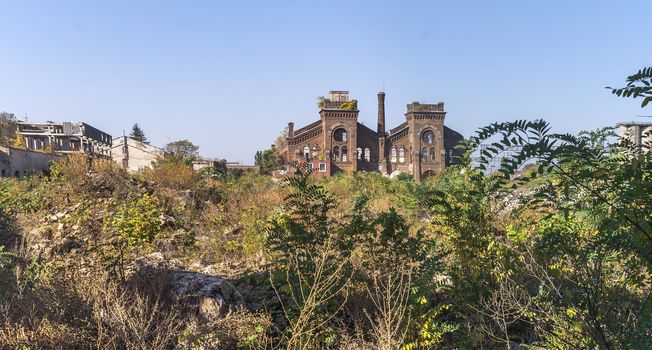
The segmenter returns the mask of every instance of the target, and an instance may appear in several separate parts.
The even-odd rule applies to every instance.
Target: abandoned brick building
[[[328,98],[321,99],[319,105],[320,119],[295,131],[293,122],[288,123],[288,132],[286,140],[276,148],[277,154],[285,165],[284,173],[294,172],[293,165],[306,162],[308,168],[313,170],[316,177],[327,177],[340,172],[373,171],[392,176],[401,173],[411,174],[418,181],[429,176],[442,172],[447,165],[455,161],[458,151],[454,147],[464,137],[444,125],[445,114],[444,103],[430,104],[412,103],[407,106],[406,118],[405,122],[386,132],[385,121],[385,92],[378,93],[377,129],[373,130],[358,121],[357,100],[349,100],[348,91],[330,91]]]

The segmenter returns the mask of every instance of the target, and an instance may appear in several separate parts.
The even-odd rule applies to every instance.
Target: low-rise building
[[[192,166],[193,170],[198,171],[204,170],[207,169],[212,169],[217,171],[223,168],[224,163],[225,164],[224,160],[216,159],[199,159],[192,161]]]
[[[122,166],[130,172],[135,172],[145,168],[151,168],[154,162],[158,159],[163,157],[164,153],[163,149],[151,145],[126,136],[122,136],[112,140],[111,152],[111,156],[114,161]]]
[[[260,173],[261,169],[260,166],[256,165],[252,165],[242,164],[239,162],[226,162],[226,167],[227,171],[239,170],[244,171],[249,171],[257,173]]]
[[[48,121],[44,123],[31,123],[19,121],[17,130],[24,140],[25,146],[28,150],[45,150],[60,154],[81,153],[104,156],[110,156],[112,139],[111,135],[82,122],[78,123],[67,122],[57,123]]]
[[[204,159],[200,159],[192,162],[193,170],[198,171],[206,169],[211,169],[218,173],[233,171],[251,171],[256,173],[260,173],[260,166],[243,164],[239,162],[228,162],[222,159],[214,159],[210,160]]]
[[[48,173],[52,162],[59,160],[61,156],[56,154],[43,152],[34,151],[11,147],[0,146],[0,177],[21,177],[43,172]]]

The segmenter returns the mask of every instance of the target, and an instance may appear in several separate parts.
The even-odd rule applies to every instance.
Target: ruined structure
[[[60,159],[59,155],[49,153],[27,150],[11,147],[0,146],[0,177],[21,177],[36,174],[42,172],[48,172],[51,163]]]
[[[648,122],[623,122],[617,124],[618,130],[619,135],[624,138],[628,139],[634,144],[638,146],[651,147],[652,145],[652,123]]]
[[[107,133],[101,131],[85,123],[75,123],[69,122],[57,123],[49,121],[45,123],[38,123],[18,122],[18,132],[24,139],[25,147],[29,150],[38,150],[49,151],[60,154],[78,153],[82,153],[95,156],[110,156],[112,137]]]
[[[139,141],[127,136],[124,136],[113,139],[111,149],[111,156],[114,161],[123,166],[128,172],[135,172],[145,168],[151,168],[154,162],[158,159],[164,157],[164,150],[143,142]]]
[[[239,162],[228,162],[223,159],[199,159],[192,162],[192,166],[194,171],[200,171],[206,169],[211,169],[217,173],[235,171],[250,171],[256,173],[260,173],[260,166],[256,165],[251,165],[243,164]]]
[[[460,134],[444,126],[445,114],[443,101],[436,104],[423,104],[416,102],[407,105],[404,123],[388,131],[385,128],[385,92],[378,93],[377,128],[373,130],[358,122],[357,100],[349,100],[348,91],[331,91],[328,98],[320,100],[319,109],[320,119],[295,131],[293,122],[288,123],[288,134],[285,142],[276,149],[278,155],[287,165],[283,172],[290,173],[294,171],[293,164],[304,163],[318,177],[328,177],[339,172],[378,171],[386,175],[395,175],[401,173],[412,174],[417,182],[426,177],[442,172],[447,165],[455,161],[454,156],[459,152],[453,148],[463,138]]]

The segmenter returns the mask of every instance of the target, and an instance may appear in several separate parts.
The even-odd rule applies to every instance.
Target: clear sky
[[[553,123],[554,130],[571,132],[611,125],[624,120],[652,121],[635,116],[652,114],[652,109],[640,110],[640,101],[612,97],[605,86],[624,85],[625,77],[652,63],[652,46],[649,28],[652,1],[377,1],[44,1],[40,2],[0,0],[1,27],[0,34],[0,109],[34,121],[84,121],[118,137],[138,121],[154,146],[186,138],[199,145],[201,155],[251,163],[256,150],[268,147],[290,120],[299,127],[319,118],[315,99],[331,90],[347,90],[359,101],[360,121],[375,128],[376,93],[384,87],[389,128],[404,121],[405,105],[413,101],[446,103],[446,124],[467,136],[488,122],[541,117]]]

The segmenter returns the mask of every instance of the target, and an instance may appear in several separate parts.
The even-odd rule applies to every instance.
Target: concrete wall
[[[641,145],[652,144],[652,123],[622,123],[618,125],[619,129],[619,134],[621,137],[629,139],[633,143],[637,145]]]
[[[123,166],[130,172],[135,172],[145,168],[151,168],[154,161],[163,156],[164,153],[162,149],[156,147],[125,136],[113,139],[111,151],[111,156],[114,161]]]
[[[52,162],[59,160],[61,156],[54,154],[32,151],[8,147],[0,147],[0,176],[5,177],[22,177],[26,175],[36,174],[42,172],[48,172]]]

